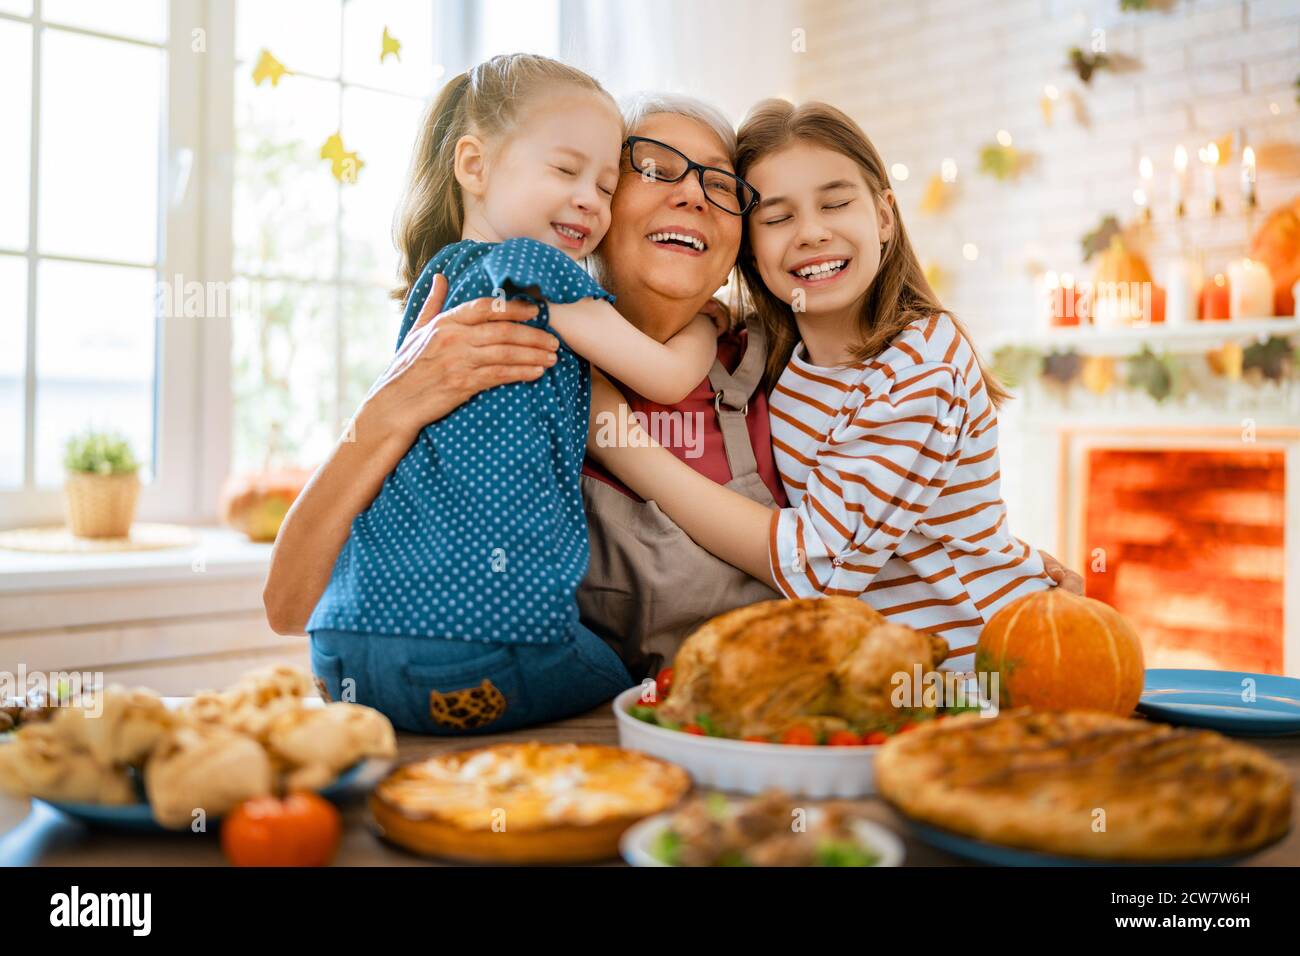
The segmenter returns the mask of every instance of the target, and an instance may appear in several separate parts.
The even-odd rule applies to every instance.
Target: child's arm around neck
[[[605,300],[586,299],[570,304],[551,304],[550,324],[570,348],[600,369],[651,401],[662,405],[672,405],[685,399],[707,376],[717,354],[717,328],[707,316],[698,315],[684,328],[663,344],[647,336],[620,315],[612,305]]]

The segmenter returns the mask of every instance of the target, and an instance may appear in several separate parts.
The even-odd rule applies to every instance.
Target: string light
[[[962,249],[962,253],[965,259],[969,261],[974,261],[978,259],[979,251],[977,245],[968,242],[963,245]]]
[[[941,164],[941,178],[944,183],[952,183],[956,181],[958,174],[957,165],[954,159],[950,158],[944,158]]]
[[[896,163],[891,166],[891,175],[893,179],[899,182],[907,181],[909,175],[909,169],[904,163]]]

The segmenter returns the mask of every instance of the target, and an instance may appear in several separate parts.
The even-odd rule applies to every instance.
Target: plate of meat
[[[682,765],[699,785],[752,794],[773,788],[808,798],[853,797],[874,793],[874,755],[886,740],[950,713],[922,695],[900,694],[898,676],[932,673],[949,650],[943,638],[887,622],[865,603],[848,597],[762,602],[719,615],[694,632],[684,642],[671,669],[661,672],[656,683],[627,689],[614,700],[621,745]]]

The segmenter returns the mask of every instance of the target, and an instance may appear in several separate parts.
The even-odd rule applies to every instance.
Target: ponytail
[[[455,174],[455,151],[460,137],[471,133],[487,138],[504,132],[515,122],[523,101],[547,84],[564,83],[608,96],[596,80],[579,70],[555,60],[531,54],[498,55],[449,80],[424,114],[413,153],[407,184],[395,218],[394,237],[399,253],[399,284],[392,292],[393,298],[405,301],[426,265],[443,247],[461,240],[464,220],[463,195]]]

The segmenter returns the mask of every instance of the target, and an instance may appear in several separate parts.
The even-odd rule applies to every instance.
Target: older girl
[[[855,122],[831,106],[769,100],[756,107],[740,131],[738,170],[762,197],[749,218],[740,264],[748,292],[772,347],[769,362],[773,447],[791,508],[768,508],[719,487],[657,447],[592,447],[591,453],[638,494],[654,501],[701,546],[791,596],[852,595],[868,601],[889,618],[940,634],[956,647],[973,644],[986,618],[1019,595],[1054,584],[1038,552],[1011,535],[999,489],[996,407],[1006,394],[985,371],[959,323],[945,312],[924,279],[898,215],[882,159]],[[606,382],[597,381],[593,413],[617,409],[621,398]]]

